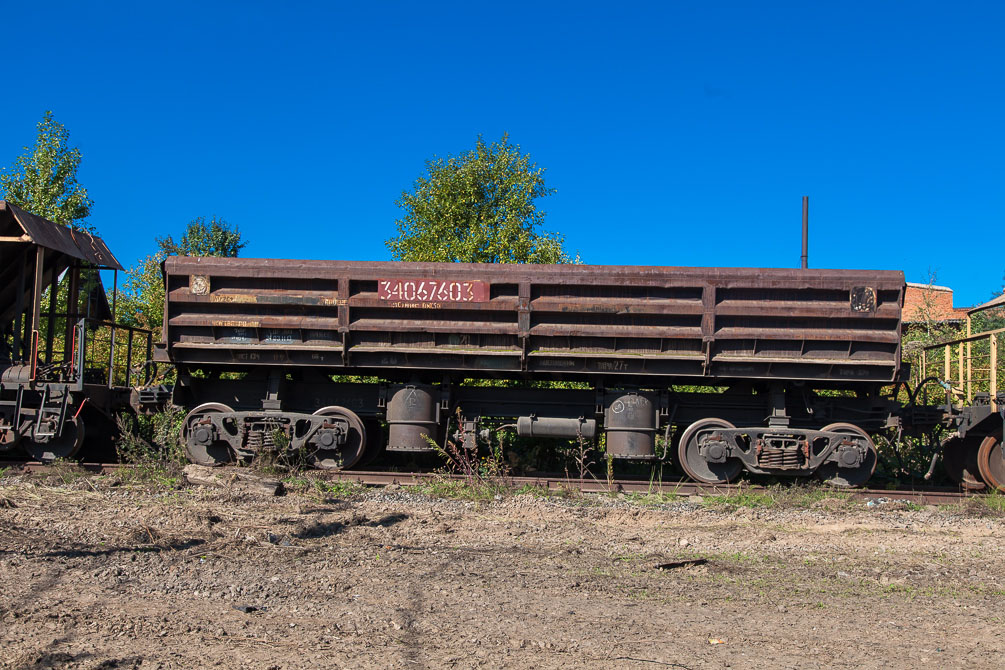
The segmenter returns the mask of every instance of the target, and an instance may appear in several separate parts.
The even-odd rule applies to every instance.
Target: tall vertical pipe
[[[803,269],[808,269],[808,196],[803,196],[802,201],[802,244],[801,267]]]
[[[108,381],[107,388],[112,388],[114,384],[115,344],[116,342],[116,330],[115,326],[116,322],[117,282],[117,270],[113,270],[113,287],[111,313],[110,349],[109,358]]]

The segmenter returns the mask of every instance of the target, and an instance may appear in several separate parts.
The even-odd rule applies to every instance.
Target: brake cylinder
[[[434,450],[429,440],[435,440],[439,422],[437,398],[433,387],[409,385],[398,389],[393,395],[387,405],[386,419],[389,427],[387,451],[429,452]]]
[[[647,396],[633,393],[620,396],[608,405],[605,411],[606,449],[608,457],[620,459],[655,460],[655,436],[658,426],[657,408]]]

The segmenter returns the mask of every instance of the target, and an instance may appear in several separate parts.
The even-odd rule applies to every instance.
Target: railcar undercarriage
[[[887,397],[866,393],[825,396],[798,386],[734,384],[724,391],[629,388],[514,388],[502,386],[471,386],[447,380],[438,385],[418,383],[338,383],[317,372],[279,369],[228,379],[227,373],[180,374],[174,402],[191,408],[181,428],[190,459],[205,466],[247,460],[266,452],[300,452],[310,464],[323,468],[351,468],[378,451],[424,453],[442,449],[446,439],[469,451],[498,438],[499,431],[511,431],[521,437],[602,441],[609,459],[674,462],[691,478],[706,483],[726,483],[746,472],[783,476],[816,476],[837,485],[856,486],[868,480],[877,465],[876,447],[868,434],[896,424],[899,405]]]

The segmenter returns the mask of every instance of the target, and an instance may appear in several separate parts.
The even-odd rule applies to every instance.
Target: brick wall
[[[967,308],[956,308],[953,304],[953,290],[947,287],[909,283],[906,288],[903,315],[903,322],[915,322],[924,321],[924,311],[927,303],[930,310],[930,318],[939,321],[965,320]]]

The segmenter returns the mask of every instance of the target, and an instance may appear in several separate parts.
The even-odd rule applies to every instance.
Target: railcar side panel
[[[894,271],[747,269],[554,265],[550,266],[270,260],[169,257],[165,264],[167,293],[162,360],[189,366],[312,366],[347,374],[377,374],[390,378],[434,377],[441,374],[558,379],[675,379],[704,383],[735,379],[804,380],[831,383],[895,381],[899,372],[903,273]]]

